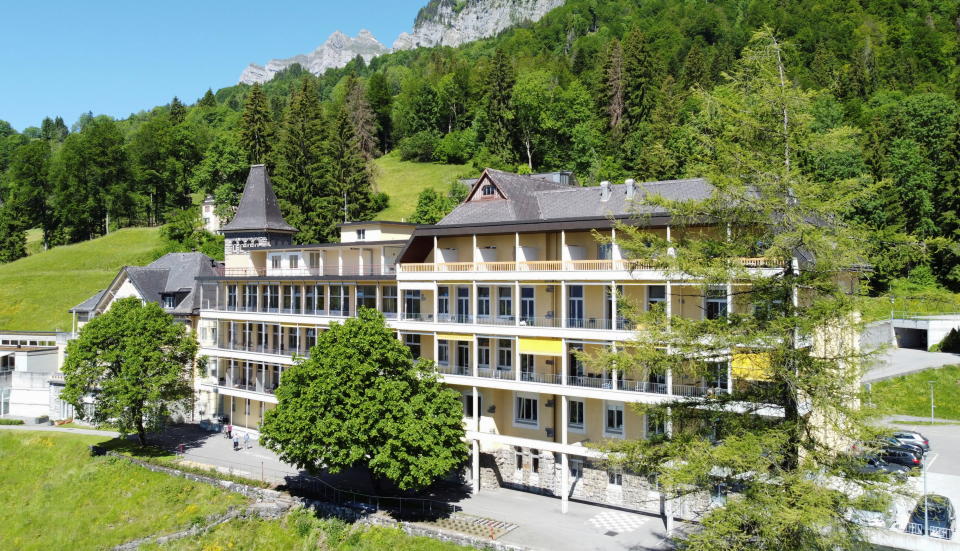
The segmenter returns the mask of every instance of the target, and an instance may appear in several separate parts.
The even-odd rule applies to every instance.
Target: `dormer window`
[[[176,305],[175,295],[171,294],[165,294],[161,296],[163,308],[174,308]]]
[[[481,195],[484,197],[492,197],[496,195],[496,187],[492,184],[485,184],[481,190]]]
[[[356,232],[357,240],[365,240],[366,234],[366,230],[364,229],[357,229]]]

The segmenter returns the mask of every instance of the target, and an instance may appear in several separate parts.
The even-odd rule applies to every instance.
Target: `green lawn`
[[[451,183],[460,177],[469,177],[473,174],[469,165],[449,165],[434,163],[419,163],[400,160],[399,155],[395,152],[375,160],[376,170],[375,179],[377,190],[388,194],[390,198],[390,206],[375,217],[380,220],[402,221],[410,218],[415,210],[418,193],[429,187],[446,193]]]
[[[106,287],[123,265],[142,265],[150,262],[156,258],[162,246],[158,228],[127,228],[97,239],[72,245],[57,247],[0,266],[0,329],[36,331],[71,330],[71,317],[67,310],[85,300],[97,291]]]
[[[926,417],[930,416],[930,389],[928,381],[935,381],[934,385],[935,415],[937,419],[960,420],[960,365],[954,365],[919,372],[879,382],[873,384],[869,398],[876,406],[878,412],[886,414],[897,414]]]
[[[295,510],[279,521],[267,521],[256,519],[233,520],[198,538],[182,539],[162,545],[141,546],[144,551],[215,551],[267,549],[274,551],[301,551],[312,550],[335,551],[453,551],[467,549],[453,544],[422,537],[411,537],[399,530],[380,527],[367,528],[353,527],[336,520],[322,520],[314,518],[307,510]]]
[[[202,521],[209,515],[225,511],[228,507],[244,505],[245,500],[242,496],[213,487],[150,471],[117,458],[89,456],[87,445],[103,441],[103,437],[50,432],[0,431],[0,492],[4,497],[0,502],[0,549],[35,550],[66,549],[77,551],[89,549],[108,549],[118,544],[152,534],[165,534]]]
[[[27,230],[27,242],[26,246],[28,255],[36,254],[42,250],[42,230],[38,228]]]

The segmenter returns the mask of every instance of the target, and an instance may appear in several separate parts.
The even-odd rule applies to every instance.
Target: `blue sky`
[[[0,80],[0,119],[7,120],[19,131],[28,126],[38,126],[44,116],[62,116],[69,126],[86,110],[122,118],[139,110],[167,103],[175,94],[188,104],[200,97],[207,88],[216,89],[235,84],[243,68],[251,61],[262,65],[270,59],[310,52],[337,29],[352,36],[365,27],[389,47],[400,32],[410,30],[417,11],[428,0],[367,0],[295,2],[286,0],[256,1],[167,0],[163,2],[88,0],[33,1],[6,3],[0,23],[0,70],[6,77]]]

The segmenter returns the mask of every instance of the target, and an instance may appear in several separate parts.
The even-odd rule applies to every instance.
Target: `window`
[[[262,307],[268,312],[277,312],[279,309],[279,285],[263,285],[263,296]]]
[[[366,285],[360,285],[356,287],[357,304],[357,308],[364,307],[376,309],[376,286]]]
[[[583,475],[583,460],[579,459],[569,459],[569,467],[570,477],[575,481],[580,479]]]
[[[293,313],[297,314],[301,313],[302,309],[302,287],[299,285],[293,285],[292,311]]]
[[[397,286],[384,286],[382,289],[383,296],[382,297],[382,310],[387,318],[395,318],[397,314],[398,300],[398,290]]]
[[[312,269],[320,269],[320,264],[321,254],[317,252],[310,252],[309,255],[309,267]]]
[[[522,448],[518,447],[515,447],[515,468],[518,473],[523,470],[524,459],[523,457]]]
[[[568,327],[578,328],[584,326],[584,290],[582,285],[572,285],[568,287]]]
[[[341,315],[345,316],[349,315],[349,290],[347,286],[341,285],[330,285],[330,311],[331,315]]]
[[[467,341],[457,341],[457,363],[456,365],[458,374],[470,374],[470,343]]]
[[[583,344],[575,344],[570,347],[569,352],[569,361],[570,377],[576,377],[578,378],[586,376],[584,361],[580,358],[579,353],[583,352]]]
[[[420,317],[421,291],[417,290],[405,290],[404,295],[404,315],[405,319],[419,319]]]
[[[490,197],[495,196],[496,192],[496,187],[491,184],[487,184],[482,187],[481,192],[483,197]]]
[[[366,229],[358,229],[356,230],[357,240],[365,240],[366,236]]]
[[[534,323],[535,313],[535,291],[534,287],[521,287],[520,306],[520,313],[522,322],[528,324]]]
[[[712,287],[707,290],[706,305],[706,318],[711,320],[726,317],[728,307],[726,289],[721,287]]]
[[[308,352],[316,345],[317,335],[317,328],[306,328],[306,348]]]
[[[477,317],[490,317],[490,294],[491,288],[485,286],[477,288]]]
[[[624,408],[622,404],[614,404],[608,403],[606,406],[606,413],[605,432],[611,434],[618,435],[622,435],[624,431]]]
[[[512,287],[498,287],[498,316],[508,318],[512,316]]]
[[[516,424],[533,425],[538,425],[538,399],[529,396],[517,395],[515,402],[515,420]]]
[[[663,417],[659,415],[654,415],[648,414],[646,417],[646,435],[648,439],[654,436],[665,434],[665,423]]]
[[[478,338],[478,368],[490,368],[490,338]]]
[[[316,314],[316,286],[312,285],[308,285],[304,287],[305,301],[305,314]]]
[[[449,287],[438,287],[437,302],[437,308],[438,320],[443,321],[447,321],[449,317]]]
[[[585,411],[584,409],[585,405],[583,401],[579,400],[568,400],[568,427],[571,429],[581,431],[584,429],[584,415]]]
[[[299,267],[299,255],[294,254],[289,256],[289,268],[294,269],[298,269]]]
[[[509,339],[498,339],[497,354],[497,369],[508,370],[512,369],[513,349],[513,341]]]
[[[617,315],[613,327],[617,329],[624,329],[626,321],[618,307],[620,298],[623,297],[624,289],[622,285],[618,285],[614,288],[613,286],[604,286],[605,302],[605,320],[612,320],[615,310]]]
[[[461,323],[470,323],[470,287],[457,287],[457,321]]]
[[[472,392],[463,393],[464,412],[465,417],[474,417],[473,402],[473,397]],[[482,396],[478,392],[477,400],[478,404],[477,413],[478,416],[482,414],[483,409],[482,404]]]
[[[535,356],[528,354],[521,354],[520,358],[521,380],[528,381],[536,381],[535,366]]]
[[[612,243],[602,243],[598,245],[598,254],[597,258],[600,260],[612,260]]]
[[[271,268],[274,269],[280,269],[281,267],[281,256],[279,255],[273,255],[270,257],[271,261]]]
[[[666,287],[662,285],[651,285],[647,287],[647,310],[651,310],[660,305],[665,305],[666,301]]]
[[[281,287],[282,293],[282,311],[285,313],[291,313],[292,309],[293,297],[293,293],[292,286],[288,285],[284,285]]]
[[[256,285],[244,285],[244,304],[246,311],[256,311],[257,307],[257,303],[258,289]]]
[[[539,472],[540,461],[539,452],[537,449],[531,449],[531,472],[535,474]]]
[[[623,476],[621,471],[616,470],[614,471],[608,471],[608,485],[613,486],[622,486],[623,482]]]
[[[449,341],[445,340],[439,340],[437,347],[437,364],[444,366],[449,366]]]
[[[176,305],[175,295],[171,294],[163,294],[162,297],[163,308],[174,308]],[[234,295],[234,302],[236,297]]]
[[[232,311],[237,310],[237,285],[226,285],[227,301],[227,310]]]
[[[415,361],[421,357],[421,336],[418,334],[404,334],[404,343],[408,348],[411,352],[412,356]]]
[[[274,347],[278,353],[284,353],[283,343],[281,337],[281,327],[275,324],[271,326],[271,341]]]
[[[291,354],[299,352],[299,328],[290,327],[286,329],[287,335],[288,350]]]
[[[729,378],[728,377],[728,362],[707,362],[707,372],[710,377],[708,384],[714,388],[721,389],[725,391],[728,387]]]

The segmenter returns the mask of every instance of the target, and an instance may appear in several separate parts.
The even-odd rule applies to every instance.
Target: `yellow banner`
[[[448,334],[438,333],[436,338],[439,340],[465,341],[473,342],[474,338],[473,335],[455,334]]]
[[[770,374],[771,366],[771,362],[769,354],[765,353],[735,353],[732,358],[731,365],[731,369],[733,377],[746,380],[754,380],[767,381],[771,380]]]
[[[524,354],[554,356],[561,356],[564,354],[562,341],[558,339],[532,338],[519,338],[519,353]]]

